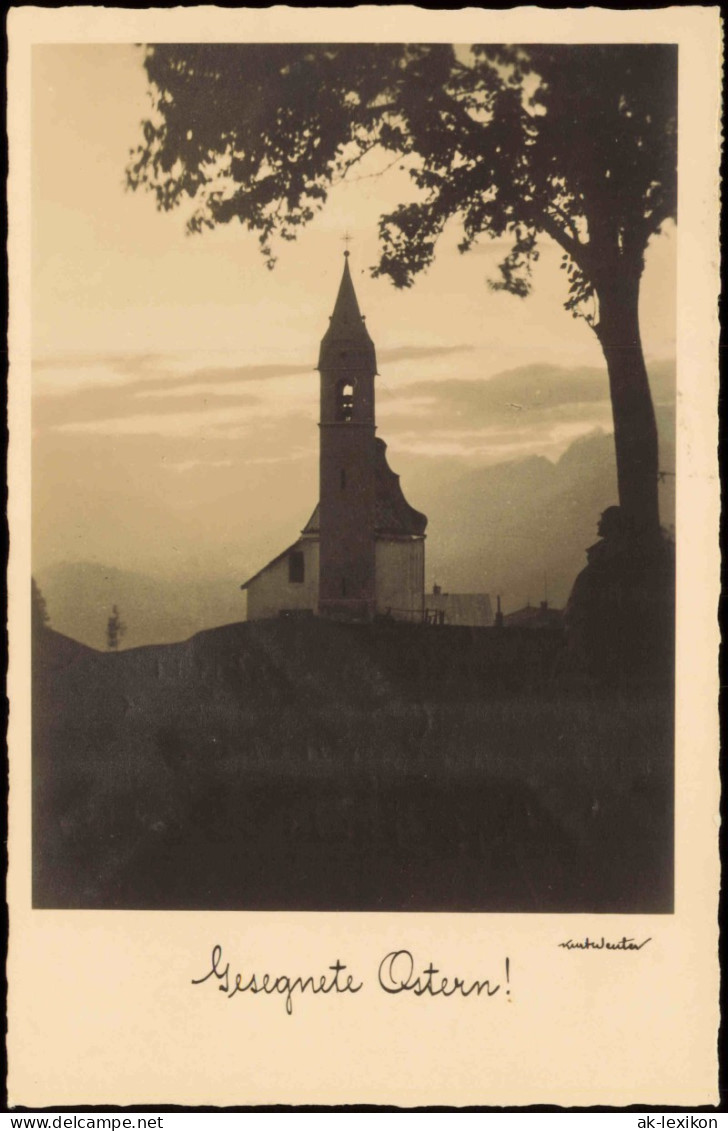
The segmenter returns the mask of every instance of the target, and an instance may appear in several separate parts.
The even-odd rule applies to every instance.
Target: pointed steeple
[[[333,361],[334,352],[333,347],[345,344],[351,347],[365,350],[367,361],[374,366],[376,373],[376,363],[373,344],[360,310],[349,267],[349,251],[344,251],[344,269],[329,326],[322,340],[318,368],[321,369]]]
[[[361,328],[363,324],[362,318],[349,268],[349,251],[344,251],[345,263],[341,281],[331,320],[332,327],[341,332],[346,331],[348,336],[353,330]]]

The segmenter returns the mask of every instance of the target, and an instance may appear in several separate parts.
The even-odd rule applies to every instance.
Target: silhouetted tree
[[[676,211],[676,49],[673,45],[483,46],[461,49],[446,45],[182,45],[147,47],[145,65],[154,93],[154,117],[143,124],[144,144],[132,153],[126,177],[133,188],[144,183],[155,192],[159,209],[170,210],[188,196],[197,202],[187,227],[194,232],[236,218],[258,234],[261,246],[272,267],[271,237],[291,238],[323,206],[330,186],[375,146],[391,152],[412,177],[419,197],[380,218],[381,258],[373,273],[388,275],[397,286],[407,286],[432,260],[437,240],[448,220],[456,217],[464,229],[460,250],[468,250],[482,233],[511,240],[495,286],[525,297],[541,234],[560,244],[568,287],[566,308],[586,320],[599,339],[607,364],[613,410],[620,504],[632,528],[659,539],[657,432],[639,331],[638,300],[647,242]]]
[[[121,620],[118,608],[114,605],[110,616],[107,623],[107,642],[109,650],[117,650],[122,639],[126,632],[126,626]]]
[[[576,669],[615,682],[643,675],[672,678],[674,623],[674,542],[666,530],[661,531],[661,552],[655,556],[654,568],[646,575],[640,555],[636,555],[620,506],[610,506],[601,515],[598,527],[599,540],[587,549],[587,564],[575,580],[565,611],[566,638],[571,662]]]
[[[47,605],[41,591],[34,578],[31,578],[31,608],[32,630],[34,635],[41,629],[48,625],[50,618],[47,609]]]

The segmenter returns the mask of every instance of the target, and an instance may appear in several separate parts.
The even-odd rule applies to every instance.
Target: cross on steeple
[[[349,244],[353,238],[347,230],[342,238],[342,242],[344,242],[346,246],[344,254],[348,259],[350,253],[348,249]]]

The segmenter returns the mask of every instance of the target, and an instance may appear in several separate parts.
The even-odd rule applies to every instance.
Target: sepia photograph
[[[676,412],[677,46],[673,44],[221,43],[36,43],[32,51],[32,906],[49,909],[672,913],[673,908]]]
[[[673,1105],[684,1110],[718,1102],[718,900],[720,888],[718,338],[722,29],[717,8],[436,10],[396,5],[337,8],[14,8],[8,17],[9,505],[8,1105],[27,1110],[133,1106],[140,1112],[343,1105],[392,1110]]]

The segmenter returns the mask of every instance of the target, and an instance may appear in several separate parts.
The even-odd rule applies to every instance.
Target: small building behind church
[[[488,593],[455,593],[443,592],[441,586],[435,584],[431,593],[427,594],[425,601],[425,622],[433,624],[447,624],[451,625],[489,627],[495,622],[490,597]]]
[[[551,608],[547,600],[542,600],[538,606],[533,606],[529,603],[525,607],[510,613],[503,615],[503,627],[508,628],[521,628],[537,630],[552,629],[560,629],[563,625],[563,614],[562,610]]]

